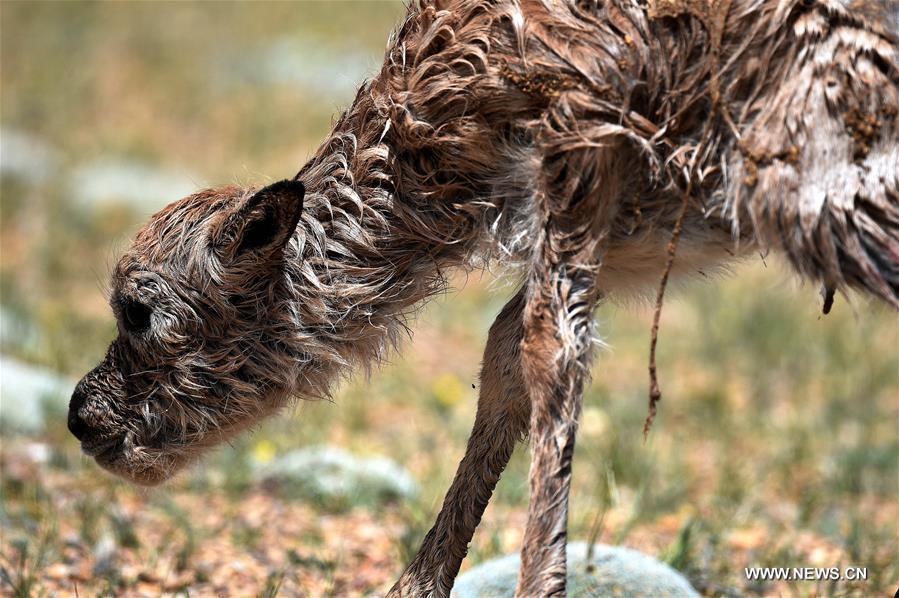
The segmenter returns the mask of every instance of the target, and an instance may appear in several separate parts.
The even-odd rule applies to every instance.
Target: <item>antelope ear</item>
[[[282,180],[261,189],[238,205],[226,218],[219,231],[215,244],[224,250],[233,258],[252,252],[263,252],[270,255],[281,251],[293,235],[301,215],[305,190],[303,183],[296,180]]]

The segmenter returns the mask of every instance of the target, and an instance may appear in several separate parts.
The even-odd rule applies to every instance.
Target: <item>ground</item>
[[[827,318],[817,315],[819,298],[808,290],[783,290],[783,271],[756,266],[721,284],[706,284],[669,304],[663,318],[660,363],[664,400],[648,442],[641,440],[647,383],[648,308],[607,307],[599,311],[599,323],[611,348],[599,351],[593,384],[588,391],[574,468],[571,537],[631,546],[675,565],[705,594],[870,595],[894,590],[897,580],[897,419],[896,322],[893,315],[872,305],[841,302]],[[458,299],[438,301],[421,317],[404,357],[366,379],[352,381],[333,402],[306,403],[226,447],[161,489],[140,490],[113,479],[80,454],[61,417],[39,436],[3,440],[3,570],[19,591],[83,591],[88,596],[106,588],[119,594],[188,590],[195,596],[224,591],[239,595],[280,591],[290,595],[361,595],[384,592],[414,552],[438,507],[459,457],[473,416],[478,355],[488,321],[508,291],[474,279]],[[293,447],[324,443],[344,447],[358,454],[385,454],[405,465],[422,487],[421,495],[407,502],[369,507],[295,500],[254,480],[253,469]],[[465,567],[519,548],[526,509],[527,451],[519,448],[479,529]],[[745,578],[744,566],[867,567],[868,582],[755,584]],[[761,300],[751,289],[764,289]]]

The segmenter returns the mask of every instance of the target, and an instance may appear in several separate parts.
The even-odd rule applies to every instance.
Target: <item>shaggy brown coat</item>
[[[477,416],[468,448],[434,526],[392,592],[409,596],[447,595],[491,493],[518,440],[529,435],[532,444],[531,495],[518,595],[528,596],[564,593],[567,500],[577,419],[594,341],[592,311],[602,298],[653,288],[669,261],[669,241],[679,233],[672,275],[687,275],[757,251],[784,251],[798,273],[831,289],[856,288],[899,308],[899,41],[899,7],[889,0],[447,0],[416,3],[389,43],[383,68],[367,83],[296,179],[258,190],[227,187],[200,192],[155,214],[114,270],[112,305],[121,328],[104,361],[80,382],[72,399],[69,426],[103,467],[141,483],[159,483],[198,455],[296,398],[325,396],[343,375],[381,359],[405,333],[407,315],[444,288],[448,271],[499,262],[520,271],[521,289],[500,313],[487,339]]]

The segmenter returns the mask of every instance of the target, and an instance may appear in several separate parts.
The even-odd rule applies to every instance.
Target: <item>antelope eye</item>
[[[150,325],[151,308],[135,300],[128,298],[122,298],[120,302],[122,321],[124,328],[131,333],[139,333],[149,329]]]

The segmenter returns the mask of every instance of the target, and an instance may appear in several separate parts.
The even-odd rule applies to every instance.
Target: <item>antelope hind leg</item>
[[[592,313],[599,295],[593,290],[594,278],[590,272],[578,272],[576,268],[557,267],[540,276],[531,289],[525,309],[525,335],[522,344],[522,360],[523,376],[531,398],[530,438],[532,447],[528,520],[522,547],[521,564],[516,596],[524,597],[565,595],[568,499],[577,420],[581,408],[583,389],[587,379],[593,323]]]

